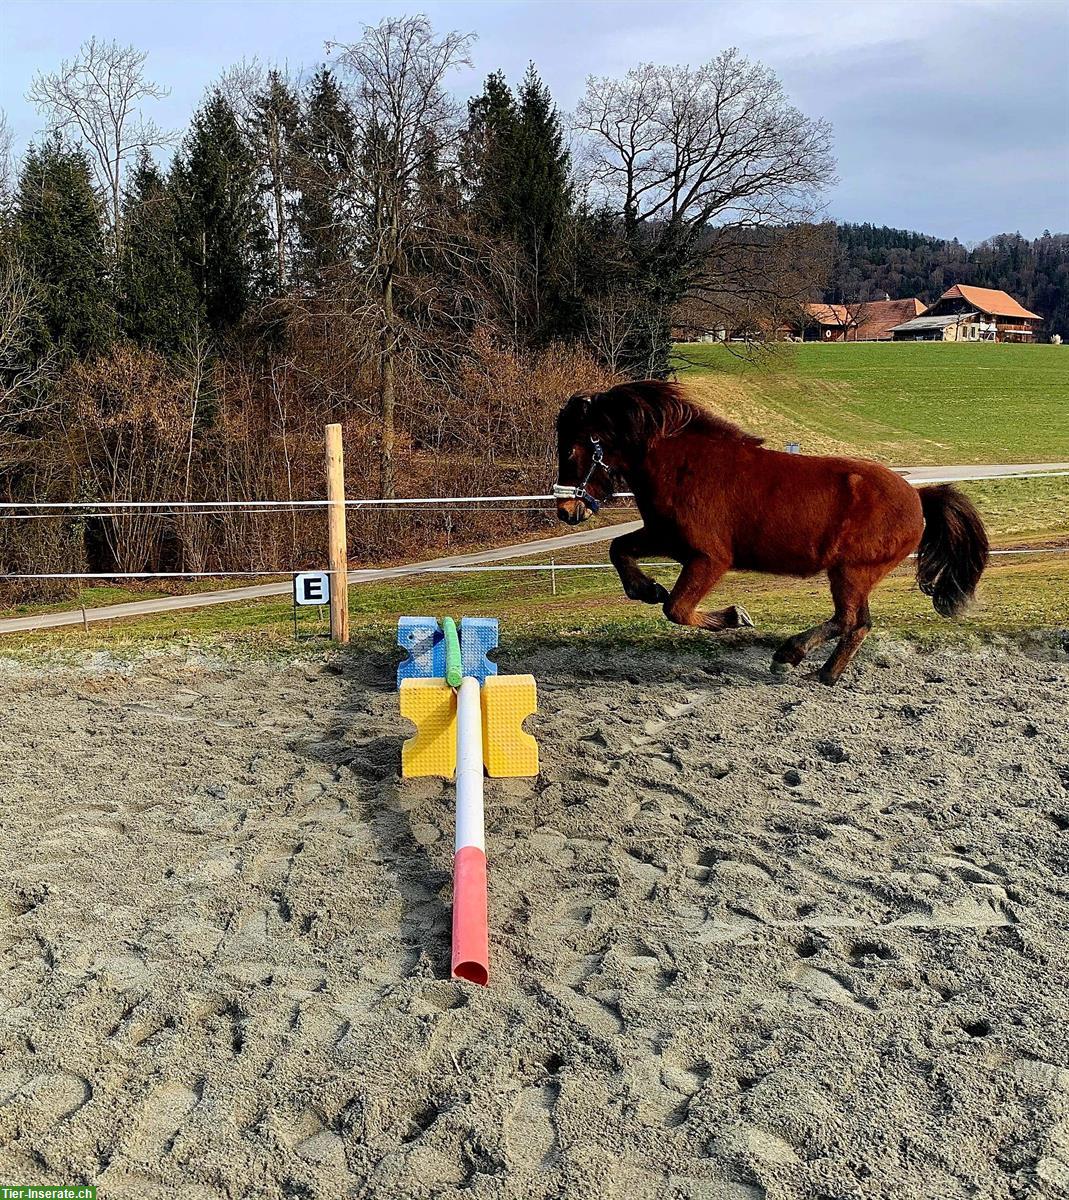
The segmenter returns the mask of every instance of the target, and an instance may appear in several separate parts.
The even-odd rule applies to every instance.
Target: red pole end
[[[488,952],[487,877],[486,857],[483,850],[475,846],[463,846],[456,852],[454,860],[454,883],[452,941],[452,976],[486,987],[489,978]]]

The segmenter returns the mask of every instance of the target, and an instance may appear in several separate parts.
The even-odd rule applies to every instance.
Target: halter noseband
[[[589,493],[586,488],[595,472],[599,467],[607,472],[609,468],[605,468],[603,450],[599,439],[592,436],[590,440],[594,448],[591,465],[584,479],[574,487],[557,484],[553,485],[553,495],[555,499],[576,499],[581,501],[596,515],[600,509],[600,501]]]

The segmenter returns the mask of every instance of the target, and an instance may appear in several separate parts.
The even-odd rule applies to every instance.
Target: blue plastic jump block
[[[405,678],[445,678],[445,647],[444,636],[437,619],[430,617],[401,617],[398,622],[397,643],[408,652],[408,657],[398,665],[397,673],[398,688]]]
[[[463,675],[477,678],[482,685],[487,676],[498,675],[498,665],[488,659],[487,654],[498,647],[498,620],[493,618],[463,617],[460,623],[460,640]]]
[[[398,622],[397,644],[407,651],[408,657],[397,666],[397,686],[406,678],[445,678],[445,643],[439,620],[429,617],[401,617]],[[465,617],[460,620],[459,632],[463,675],[477,678],[481,685],[487,676],[498,674],[497,664],[489,660],[488,654],[498,646],[498,619]]]

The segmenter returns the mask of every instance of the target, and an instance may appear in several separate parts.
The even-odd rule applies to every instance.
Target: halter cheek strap
[[[593,451],[591,466],[581,483],[574,487],[558,484],[553,485],[553,495],[555,499],[576,499],[581,501],[596,515],[600,509],[600,502],[587,491],[587,486],[596,470],[600,467],[604,470],[604,458],[602,446],[597,438],[592,437]]]

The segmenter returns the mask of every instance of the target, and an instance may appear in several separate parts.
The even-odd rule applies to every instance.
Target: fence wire
[[[415,575],[446,574],[558,572],[615,569],[613,562],[606,561],[590,563],[487,564],[349,568],[349,584],[386,582]],[[0,573],[0,581],[37,580],[123,580],[230,578],[257,578],[265,581],[308,573],[329,573],[329,568],[308,567],[297,570],[291,568],[242,571],[170,572],[98,572]],[[990,550],[990,556],[1025,556],[1069,553],[1069,545],[1060,547],[1010,548]],[[675,569],[680,564],[664,560],[638,563],[644,569]],[[907,557],[916,559],[916,553]]]
[[[100,510],[92,515],[102,516],[112,511],[165,509],[173,512],[180,510],[195,513],[208,509],[226,512],[243,508],[250,511],[267,511],[327,507],[338,503],[327,499],[245,500],[217,499],[212,500],[86,501],[14,501],[0,502],[0,511],[23,512]],[[475,496],[432,496],[385,499],[360,498],[343,501],[345,508],[403,508],[408,506],[493,504],[551,502],[556,498],[551,494]],[[1007,471],[1003,473],[905,480],[916,487],[955,482],[980,482],[992,480],[1069,477],[1069,468],[1043,471],[1025,472]],[[613,499],[633,499],[635,494],[628,492],[616,492]]]

